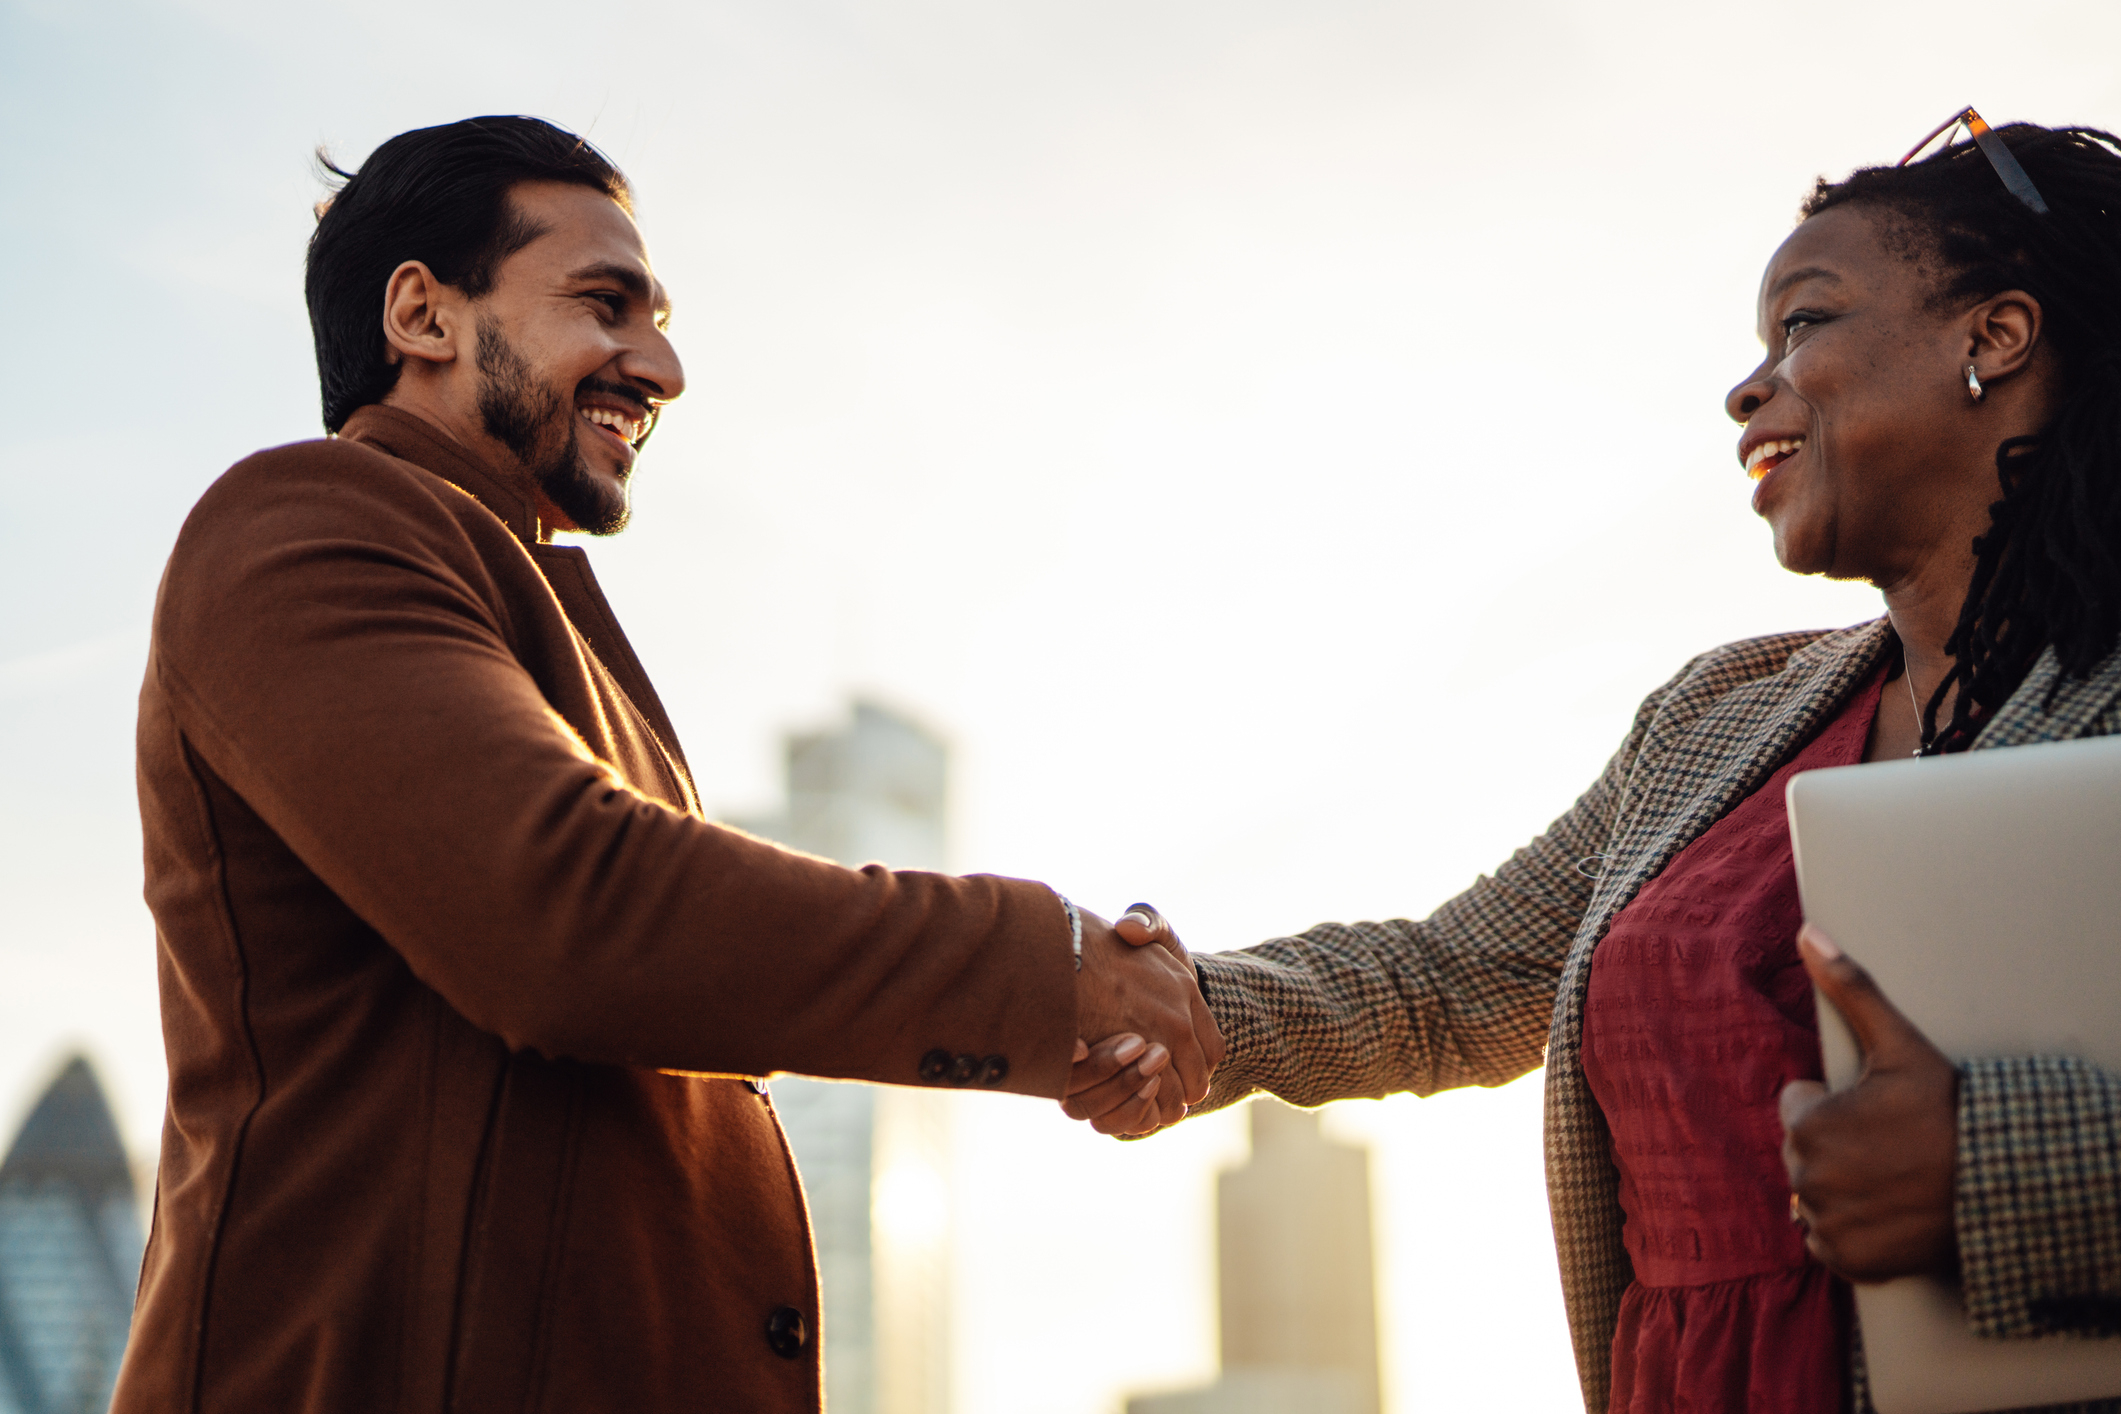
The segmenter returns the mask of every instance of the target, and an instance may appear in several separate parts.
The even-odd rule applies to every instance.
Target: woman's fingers
[[[1072,1097],[1110,1079],[1148,1050],[1148,1044],[1141,1036],[1130,1033],[1120,1033],[1090,1047],[1078,1038],[1076,1058],[1072,1065],[1066,1096]]]
[[[1108,1128],[1106,1121],[1116,1114],[1139,1116],[1148,1107],[1137,1105],[1167,1087],[1163,1079],[1170,1062],[1170,1053],[1164,1046],[1147,1044],[1138,1036],[1121,1034],[1089,1048],[1088,1057],[1074,1067],[1067,1098],[1062,1101],[1063,1112],[1073,1119],[1093,1121],[1102,1132],[1136,1132]],[[1156,1107],[1152,1112],[1161,1116],[1164,1107]]]
[[[1165,1075],[1160,1074],[1151,1078],[1134,1097],[1124,1104],[1089,1122],[1096,1131],[1110,1135],[1134,1135],[1150,1133],[1160,1127],[1163,1121],[1156,1097],[1164,1088]]]
[[[1104,1081],[1069,1097],[1062,1102],[1063,1112],[1073,1119],[1094,1120],[1130,1103],[1140,1095],[1152,1080],[1170,1086],[1169,1055],[1160,1046],[1144,1053],[1139,1062],[1125,1067]]]
[[[1179,1083],[1177,1069],[1173,1067],[1160,1073],[1156,1078],[1161,1083],[1155,1097],[1158,1111],[1158,1127],[1174,1124],[1183,1119],[1189,1107]]]
[[[1872,979],[1817,929],[1807,924],[1798,937],[1800,956],[1819,991],[1848,1022],[1864,1052],[1864,1068],[1853,1084],[1830,1094],[1814,1080],[1792,1081],[1780,1094],[1784,1162],[1807,1229],[1807,1248],[1828,1268],[1853,1281],[1871,1281],[1948,1268],[1955,1259],[1954,1178],[1956,1165],[1958,1070],[1893,1005]]]

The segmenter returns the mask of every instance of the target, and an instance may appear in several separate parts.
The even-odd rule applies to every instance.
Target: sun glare
[[[933,1168],[923,1163],[899,1162],[879,1176],[875,1184],[873,1204],[874,1222],[894,1245],[909,1247],[926,1246],[936,1243],[944,1233],[949,1213],[943,1177]]]

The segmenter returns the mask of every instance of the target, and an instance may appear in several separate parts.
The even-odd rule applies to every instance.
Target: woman
[[[1962,120],[1980,141],[1818,186],[1764,274],[1757,313],[1767,357],[1726,399],[1783,567],[1878,585],[1887,616],[1852,629],[1745,641],[1703,654],[1647,700],[1605,773],[1546,833],[1426,920],[1336,925],[1197,961],[1198,977],[1230,1049],[1204,1110],[1264,1089],[1296,1104],[1510,1081],[1545,1061],[1547,1178],[1576,1354],[1589,1409],[1818,1411],[1866,1407],[1843,1281],[1958,1269],[1974,1327],[1994,1337],[2115,1330],[2121,1316],[2121,1077],[2055,1057],[1950,1065],[1827,940],[1801,925],[1781,791],[1796,769],[2112,733],[2121,720],[2121,156],[2108,133],[2016,125],[1990,133],[1969,110]],[[1114,1038],[1080,1061],[1068,1111],[1111,1133],[1155,1128],[1157,1055]],[[1858,1087],[1824,1099],[1811,985],[1833,997],[1864,1035],[1871,1068]]]

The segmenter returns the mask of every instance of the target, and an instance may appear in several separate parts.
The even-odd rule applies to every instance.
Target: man
[[[587,144],[533,119],[489,118],[407,133],[383,145],[320,213],[307,271],[329,440],[277,448],[239,463],[206,493],[180,533],[159,594],[139,722],[139,779],[171,1084],[154,1224],[116,1410],[817,1410],[820,1400],[816,1280],[799,1185],[760,1077],[777,1070],[902,1084],[973,1085],[1060,1097],[1083,1035],[1135,1032],[1152,1043],[1129,1081],[1171,1119],[1202,1094],[1221,1042],[1175,949],[1135,948],[1039,883],[839,867],[706,823],[670,722],[577,550],[548,543],[554,530],[618,531],[641,444],[685,382],[624,178]]]

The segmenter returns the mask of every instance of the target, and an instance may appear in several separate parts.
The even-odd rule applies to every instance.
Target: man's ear
[[[392,363],[414,360],[434,366],[453,362],[463,351],[458,344],[468,331],[465,303],[457,291],[439,281],[423,262],[408,261],[395,268],[386,284],[383,324]]]
[[[2032,357],[2042,331],[2042,310],[2038,299],[2023,291],[2010,289],[1983,301],[1969,311],[1967,356],[1984,382],[2009,376],[2025,367]]]

